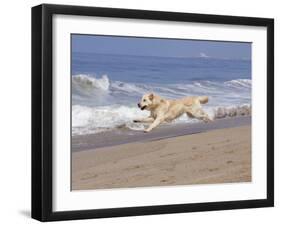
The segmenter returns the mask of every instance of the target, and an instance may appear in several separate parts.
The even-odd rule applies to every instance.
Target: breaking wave
[[[110,95],[115,97],[119,95],[136,96],[142,95],[148,92],[155,92],[164,97],[169,98],[176,98],[189,95],[219,95],[226,94],[235,96],[240,95],[241,98],[245,97],[244,93],[249,91],[251,88],[251,79],[240,79],[223,82],[203,81],[195,81],[188,84],[170,84],[166,85],[154,84],[136,84],[117,81],[113,81],[109,80],[108,76],[104,74],[101,78],[97,78],[89,75],[81,74],[72,76],[72,91],[74,100],[82,96],[85,97],[90,97],[100,95]]]

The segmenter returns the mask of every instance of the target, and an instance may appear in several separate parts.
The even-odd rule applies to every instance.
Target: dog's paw
[[[147,129],[146,129],[145,128],[144,133],[147,133],[151,131]]]

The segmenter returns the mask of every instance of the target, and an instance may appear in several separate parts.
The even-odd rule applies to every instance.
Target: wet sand
[[[142,131],[135,131],[124,128],[121,128],[117,130],[101,133],[95,134],[72,136],[72,152],[81,151],[99,148],[112,146],[129,143],[136,142],[152,141],[162,139],[205,132],[210,130],[226,128],[241,126],[251,124],[251,116],[244,116],[242,117],[237,117],[221,119],[218,119],[213,122],[209,123],[198,122],[193,124],[175,124],[173,125],[169,124],[157,127],[149,133],[145,133]]]
[[[167,128],[163,127],[156,130],[151,133],[145,134],[141,132],[132,132],[135,134],[127,135],[128,131],[124,131],[123,138],[121,134],[113,136],[113,132],[104,134],[102,139],[96,135],[80,136],[74,138],[73,141],[80,144],[73,148],[72,159],[72,190],[97,189],[120,188],[155,186],[166,186],[196,184],[247,182],[251,181],[251,117],[240,117],[242,118],[219,120],[207,124],[199,123],[189,127],[183,127],[179,125]],[[107,143],[103,140],[108,140],[111,142]]]

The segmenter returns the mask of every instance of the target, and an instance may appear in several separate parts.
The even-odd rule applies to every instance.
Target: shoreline
[[[181,124],[171,124],[163,125],[154,129],[149,133],[145,133],[142,131],[131,130],[124,128],[105,132],[94,134],[80,135],[72,136],[72,152],[77,152],[84,151],[106,147],[110,147],[120,145],[137,142],[147,142],[164,139],[182,136],[200,133],[210,131],[217,129],[232,128],[251,124],[251,116],[240,116],[242,117],[225,118],[221,119],[217,119],[214,121],[209,123],[205,123],[201,122],[189,124],[185,123]]]

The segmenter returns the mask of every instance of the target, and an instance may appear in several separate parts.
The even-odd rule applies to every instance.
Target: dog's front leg
[[[154,119],[152,117],[148,117],[146,118],[133,120],[133,122],[138,123],[148,123],[153,122]]]
[[[164,121],[162,117],[157,117],[153,122],[148,128],[143,131],[145,132],[149,132],[154,128],[158,126],[158,125]]]

